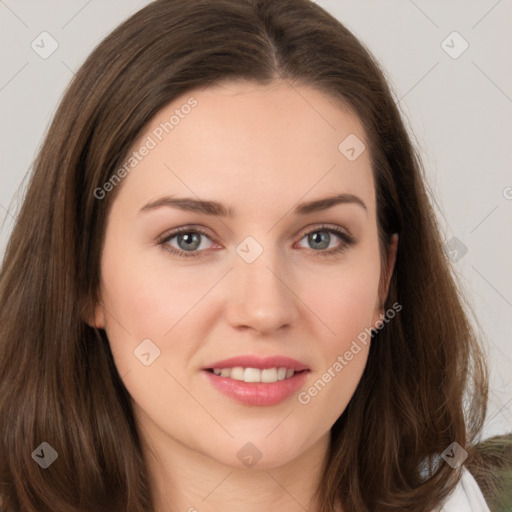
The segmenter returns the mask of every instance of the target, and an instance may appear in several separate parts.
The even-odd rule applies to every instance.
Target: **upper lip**
[[[309,369],[307,365],[290,357],[278,355],[272,356],[262,357],[251,355],[242,355],[215,362],[202,369],[218,369],[238,367],[263,369],[285,367],[289,369],[293,369],[296,372]]]

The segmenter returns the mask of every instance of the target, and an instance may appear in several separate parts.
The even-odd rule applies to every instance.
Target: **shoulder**
[[[490,510],[477,483],[469,471],[464,467],[462,470],[462,474],[461,479],[452,493],[448,497],[439,512],[490,512]]]

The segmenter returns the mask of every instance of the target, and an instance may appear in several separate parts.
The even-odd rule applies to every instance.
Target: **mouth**
[[[311,370],[305,363],[289,357],[279,355],[263,357],[254,355],[242,355],[214,362],[204,367],[202,373],[206,378],[208,383],[223,395],[244,405],[261,406],[268,406],[275,405],[289,398],[303,386]]]
[[[235,366],[237,367],[217,368],[208,368],[205,370],[223,378],[246,382],[247,383],[273,383],[293,378],[294,375],[309,371],[305,369],[301,370],[296,370],[284,366],[282,367],[273,367],[261,369],[259,368]]]
[[[213,363],[202,369],[202,373],[206,378],[207,383],[226,397],[246,406],[269,406],[276,405],[288,399],[303,387],[308,375],[311,371],[309,367],[303,363],[294,359],[283,356],[274,356],[262,358],[255,356],[249,355],[236,357]]]

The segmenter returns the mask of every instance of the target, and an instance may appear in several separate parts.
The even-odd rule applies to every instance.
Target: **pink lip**
[[[309,369],[307,365],[296,360],[285,356],[277,356],[261,357],[249,355],[234,357],[213,363],[205,367],[204,369],[217,369],[238,367],[263,369],[277,367],[275,368],[284,367],[289,368],[297,372]]]
[[[229,378],[222,377],[204,369],[202,372],[215,388],[225,395],[245,405],[262,406],[269,406],[278,404],[298,391],[303,384],[309,372],[308,370],[294,374],[291,378],[278,381],[274,383],[248,383]],[[245,365],[248,367],[258,367],[253,365]],[[287,366],[282,364],[274,366]],[[230,364],[222,367],[230,367]],[[236,366],[245,366],[241,364]]]

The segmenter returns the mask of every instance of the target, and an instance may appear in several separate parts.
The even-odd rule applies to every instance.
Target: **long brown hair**
[[[88,325],[97,296],[106,217],[116,192],[99,201],[94,194],[122,166],[128,150],[157,111],[183,93],[233,79],[265,84],[278,78],[292,84],[310,85],[349,106],[361,119],[368,138],[375,183],[382,258],[392,233],[399,233],[399,248],[385,309],[396,302],[404,309],[374,337],[363,377],[347,408],[331,429],[331,443],[317,495],[321,512],[330,512],[339,501],[347,512],[432,510],[453,489],[461,474],[438,457],[454,440],[471,455],[485,416],[487,397],[487,370],[464,301],[443,250],[443,243],[422,173],[422,167],[381,70],[367,50],[340,22],[309,0],[158,0],[136,13],[109,35],[91,54],[71,82],[61,102],[34,165],[29,187],[6,251],[0,280],[0,494],[5,512],[152,511],[154,504],[130,398],[116,369],[105,332]],[[57,451],[58,459],[44,471],[30,455],[44,441]]]

